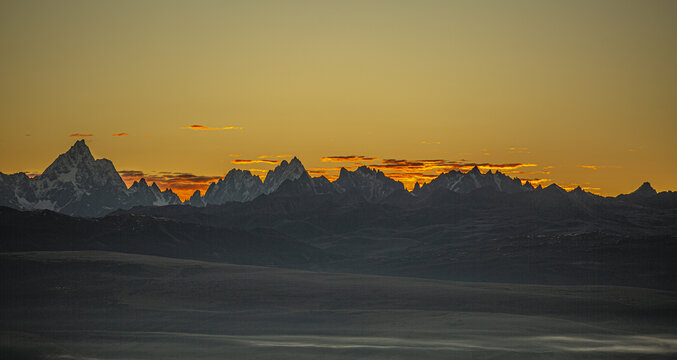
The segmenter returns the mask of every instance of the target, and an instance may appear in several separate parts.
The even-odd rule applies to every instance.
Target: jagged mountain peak
[[[470,174],[481,175],[481,172],[478,166],[476,165],[467,173]]]
[[[653,188],[649,182],[644,182],[639,188],[632,193],[633,194],[649,196],[658,194],[657,193],[657,191]]]
[[[53,177],[60,173],[70,172],[74,169],[85,164],[85,166],[91,166],[95,161],[90,150],[83,140],[78,140],[72,145],[68,151],[58,156],[43,173],[41,176]]]
[[[384,173],[379,170],[370,168],[366,166],[359,166],[355,171],[350,171],[344,168],[341,169],[339,177],[334,183],[339,193],[352,192],[358,193],[368,201],[378,201],[384,199],[395,192],[404,190],[404,185],[400,182],[387,177]]]
[[[80,139],[75,142],[70,149],[71,150],[76,149],[74,150],[83,151],[88,151],[89,153],[89,148],[86,144],[86,142],[84,139]]]
[[[104,159],[95,160],[84,140],[77,140],[66,152],[59,155],[45,170],[42,174],[29,180],[26,189],[30,188],[30,192],[25,192],[17,202],[22,209],[47,209],[73,215],[88,216],[96,216],[109,209],[119,208],[126,195],[127,187],[110,160]]]
[[[204,199],[202,198],[200,190],[195,190],[191,197],[188,200],[184,201],[184,205],[185,204],[196,207],[204,207],[205,205]]]
[[[565,192],[567,191],[563,189],[563,188],[554,183],[544,188],[544,190],[550,191]]]
[[[631,193],[618,195],[617,198],[622,199],[627,199],[633,201],[643,201],[649,198],[651,198],[657,195],[657,191],[653,188],[649,182],[644,182],[641,186]]]
[[[348,170],[345,168],[341,168],[339,175],[339,179],[342,177],[350,177],[356,175],[373,178],[377,177],[380,178],[386,178],[392,180],[386,176],[383,172],[377,169],[371,168],[365,165],[361,165],[356,170],[352,171]]]
[[[86,144],[84,139],[78,140],[70,147],[68,151],[60,156],[64,156],[74,160],[83,161],[81,160],[90,161],[94,161],[94,158],[89,148]]]
[[[268,171],[263,182],[264,189],[264,193],[268,194],[278,189],[281,184],[287,180],[296,180],[302,177],[307,177],[310,182],[310,177],[301,162],[296,156],[289,162],[283,160],[275,169]]]
[[[298,158],[299,157],[294,156],[290,161],[289,164],[297,164],[303,166],[301,162]]]
[[[253,175],[249,170],[235,169],[231,169],[224,178],[220,179],[216,182],[212,182],[204,194],[203,200],[205,204],[221,204],[234,201],[239,202],[248,201],[252,200],[263,193],[263,183],[259,176]]]

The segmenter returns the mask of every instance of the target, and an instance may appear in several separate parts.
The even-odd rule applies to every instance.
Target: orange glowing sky
[[[142,176],[185,197],[237,166],[262,176],[279,162],[296,154],[313,176],[336,177],[341,166],[353,169],[361,164],[377,168],[411,188],[415,181],[427,182],[439,172],[479,165],[482,171],[495,170],[546,185],[555,182],[567,188],[578,185],[606,196],[629,192],[648,180],[658,190],[677,190],[677,25],[677,2],[673,1],[299,1],[153,1],[116,2],[86,1],[7,1],[0,2],[0,172],[40,173],[78,138],[85,138],[96,158],[110,158],[128,183]]]

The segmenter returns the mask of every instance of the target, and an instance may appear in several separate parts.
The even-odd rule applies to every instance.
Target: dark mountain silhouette
[[[72,217],[47,210],[24,212],[0,206],[0,225],[3,235],[3,240],[0,244],[0,252],[17,251],[47,251],[100,250],[181,258],[234,263],[294,267],[305,267],[309,264],[321,264],[336,257],[316,248],[291,239],[287,236],[271,229],[258,229],[248,230],[220,228],[179,222],[167,219],[129,215],[110,216],[98,219]]]
[[[535,188],[498,172],[481,173],[477,167],[466,173],[450,171],[411,192],[381,172],[363,166],[354,171],[342,170],[337,181],[311,177],[297,158],[284,162],[268,173],[264,182],[247,171],[233,170],[211,186],[204,196],[198,191],[183,205],[170,190],[163,191],[141,179],[127,189],[109,160],[94,160],[83,141],[79,141],[65,154],[61,155],[42,175],[32,179],[23,174],[1,175],[0,194],[2,202],[0,227],[2,251],[63,250],[103,250],[245,264],[271,265],[317,270],[408,276],[452,280],[562,284],[610,284],[674,289],[677,223],[675,192],[657,192],[646,182],[635,192],[614,198],[595,195],[578,188],[568,191],[554,184]],[[9,208],[29,209],[47,208],[73,215],[100,217],[91,219],[66,216],[48,210],[18,211]]]
[[[417,184],[412,192],[407,191],[401,183],[389,178],[380,171],[363,166],[353,171],[341,169],[339,178],[332,183],[324,177],[311,178],[298,158],[294,157],[290,162],[282,161],[279,166],[267,173],[264,181],[246,170],[233,169],[223,178],[211,184],[203,196],[199,191],[183,203],[195,207],[252,201],[263,195],[297,196],[346,194],[341,198],[354,200],[358,197],[372,203],[382,202],[393,205],[443,201],[432,197],[435,193],[443,198],[454,197],[441,190],[447,190],[457,194],[475,193],[474,198],[479,201],[494,202],[495,194],[512,194],[532,192],[565,193],[565,189],[553,184],[544,189],[540,185],[535,188],[529,183],[522,185],[519,179],[510,177],[497,171],[482,174],[477,166],[465,173],[455,170],[441,174],[430,182],[421,186]],[[125,210],[137,206],[161,206],[182,204],[177,195],[169,189],[162,190],[155,184],[150,185],[143,179],[133,183],[128,190],[109,159],[95,160],[83,139],[79,140],[65,153],[59,156],[41,175],[31,178],[22,173],[8,175],[0,173],[0,205],[24,210],[45,209],[76,216],[99,217],[119,209]],[[656,193],[646,182],[636,191],[627,195],[620,195],[617,199],[643,206],[668,209],[675,207],[675,194],[671,192]],[[553,205],[566,200],[551,196],[543,200]],[[580,203],[585,196],[594,196],[578,188],[576,192]],[[537,195],[529,201],[541,201]]]

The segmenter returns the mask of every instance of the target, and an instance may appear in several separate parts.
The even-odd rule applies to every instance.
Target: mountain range
[[[297,158],[283,162],[262,180],[245,170],[232,169],[225,177],[211,184],[203,196],[199,191],[183,203],[173,192],[141,179],[127,188],[109,160],[95,160],[83,140],[77,143],[34,179],[24,174],[0,175],[0,251],[73,250],[100,250],[242,264],[298,268],[307,270],[402,276],[450,280],[553,284],[609,284],[674,289],[677,249],[677,192],[657,192],[646,182],[633,193],[604,198],[578,188],[568,192],[553,183],[543,189],[496,172],[481,173],[477,167],[468,172],[450,171],[411,191],[382,172],[364,166],[352,171],[343,168],[333,183],[324,177],[311,177]]]
[[[372,203],[395,201],[415,201],[432,196],[442,190],[447,190],[455,194],[467,194],[479,190],[508,194],[539,191],[545,191],[541,187],[535,188],[527,182],[524,186],[519,179],[510,177],[497,171],[482,174],[477,167],[465,173],[454,170],[441,174],[429,183],[416,187],[410,192],[405,189],[402,183],[389,178],[381,171],[362,166],[353,171],[342,168],[338,178],[333,183],[323,176],[314,178],[310,176],[299,159],[295,157],[290,161],[283,161],[274,169],[269,171],[263,181],[246,170],[233,169],[223,178],[210,184],[204,195],[197,191],[183,203],[171,189],[162,190],[154,183],[149,185],[143,178],[135,182],[128,188],[109,159],[94,159],[84,140],[78,140],[66,153],[62,154],[41,174],[32,178],[23,173],[9,174],[0,173],[0,205],[22,210],[46,209],[72,216],[99,217],[120,209],[130,209],[137,206],[189,205],[196,207],[224,204],[230,202],[249,202],[260,196],[278,193],[289,195],[351,194]],[[646,182],[635,193],[618,196],[621,200],[658,206],[669,207],[674,198],[670,192],[659,194]],[[553,184],[549,190],[565,191]],[[585,192],[586,196],[596,196]],[[576,193],[583,192],[577,188]]]

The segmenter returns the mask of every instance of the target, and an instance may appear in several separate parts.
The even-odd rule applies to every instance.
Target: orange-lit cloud
[[[427,183],[440,174],[453,170],[468,171],[476,166],[483,171],[494,170],[499,170],[507,174],[514,173],[526,173],[541,174],[545,172],[539,171],[527,172],[519,169],[526,167],[534,167],[538,164],[526,163],[503,163],[499,164],[489,163],[481,163],[469,162],[464,160],[452,161],[440,159],[424,160],[381,159],[363,156],[349,155],[351,156],[330,156],[321,158],[323,162],[352,162],[352,164],[344,167],[350,170],[354,169],[365,164],[359,161],[378,161],[378,163],[367,164],[371,168],[383,171],[385,175],[404,184],[407,189],[413,189],[415,183]],[[326,168],[315,168],[307,169],[312,176],[324,175],[329,179],[336,178],[341,167],[328,167]]]
[[[619,166],[615,166],[597,165],[576,165],[579,167],[587,169],[595,170],[609,168],[622,168]]]
[[[129,134],[124,132],[121,133],[113,134],[110,136],[116,137],[129,136]]]
[[[508,148],[509,151],[518,153],[523,154],[530,154],[530,151],[525,147],[512,147]]]
[[[321,160],[323,162],[344,162],[365,161],[372,161],[377,160],[377,158],[367,157],[359,155],[350,155],[346,156],[332,156],[322,157]]]
[[[233,153],[229,154],[229,157],[239,157],[243,155],[241,154],[231,154]]]
[[[231,161],[234,164],[253,164],[260,163],[273,164],[277,164],[281,163],[281,161],[275,160],[255,159],[235,159]]]
[[[527,163],[509,163],[499,164],[451,161],[439,159],[433,160],[410,160],[388,159],[383,159],[380,164],[371,165],[371,167],[387,170],[426,171],[442,170],[442,172],[447,172],[453,170],[461,170],[459,171],[470,170],[476,166],[482,170],[512,170],[524,167],[530,167],[537,166],[537,164]]]
[[[76,133],[72,133],[74,134],[70,134],[69,137],[88,137],[95,136],[92,134],[86,134]]]
[[[413,189],[415,183],[426,183],[440,174],[453,170],[464,171],[468,171],[477,166],[481,171],[498,170],[507,172],[524,167],[532,167],[538,165],[529,163],[507,163],[501,164],[468,162],[462,161],[451,161],[439,159],[431,160],[411,160],[389,159],[383,159],[380,164],[376,164],[369,166],[384,171],[387,176],[404,183],[407,189]]]
[[[181,127],[181,129],[198,130],[241,130],[244,128],[242,127],[233,126],[221,127],[209,127],[201,125],[196,124],[189,126],[185,127]]]
[[[292,157],[292,154],[283,154],[279,155],[276,155],[277,158],[283,158]]]
[[[195,190],[200,190],[203,195],[211,182],[216,181],[222,177],[216,176],[211,176],[195,175],[190,173],[174,172],[157,172],[147,173],[137,170],[121,170],[119,173],[124,182],[129,186],[140,179],[144,177],[148,184],[155,183],[163,190],[167,188],[171,188],[173,192],[177,194],[181,200],[189,199]]]

